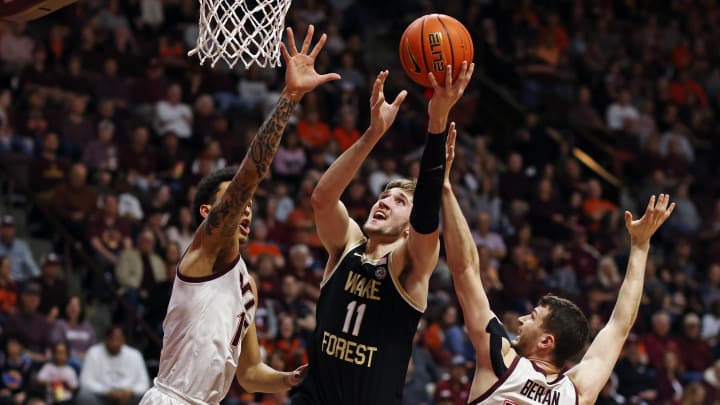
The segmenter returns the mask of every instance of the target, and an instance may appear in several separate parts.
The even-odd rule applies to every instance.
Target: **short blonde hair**
[[[385,187],[383,191],[387,191],[394,188],[398,188],[405,192],[414,196],[414,194],[416,187],[416,181],[407,179],[397,179],[395,180],[391,180]]]

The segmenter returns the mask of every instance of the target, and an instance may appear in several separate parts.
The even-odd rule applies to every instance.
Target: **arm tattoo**
[[[260,180],[267,174],[274,156],[279,146],[286,125],[298,102],[282,96],[278,103],[265,121],[252,141],[246,156],[226,191],[220,204],[212,209],[205,223],[204,229],[207,234],[213,233],[215,229],[220,228],[220,235],[225,238],[234,236],[238,226],[238,220],[245,207],[250,200]]]

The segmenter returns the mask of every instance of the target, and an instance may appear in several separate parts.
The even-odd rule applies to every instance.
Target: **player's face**
[[[241,245],[248,241],[250,232],[250,226],[252,218],[252,201],[251,199],[244,208],[239,224],[236,235],[239,241]],[[216,200],[213,206],[219,203],[226,190],[230,183],[230,181],[228,181],[220,184],[218,191]]]
[[[545,317],[549,314],[548,308],[541,306],[536,306],[532,312],[523,316],[519,317],[520,324],[518,336],[511,342],[516,351],[523,356],[528,356],[534,354],[541,343],[546,339],[547,333],[543,326]]]
[[[393,188],[382,193],[377,202],[372,206],[370,214],[366,222],[363,227],[364,232],[369,235],[388,236],[400,237],[408,228],[410,214],[412,207],[412,196],[398,188]]]

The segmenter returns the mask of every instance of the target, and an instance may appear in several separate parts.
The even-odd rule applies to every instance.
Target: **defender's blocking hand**
[[[642,246],[649,244],[650,239],[659,227],[668,219],[675,207],[675,203],[669,204],[670,198],[668,194],[660,194],[656,202],[656,197],[652,196],[644,214],[639,220],[633,220],[632,215],[629,211],[625,211],[625,219],[626,227],[630,236],[632,244]]]
[[[287,29],[288,46],[286,47],[284,43],[280,43],[280,49],[286,64],[286,88],[290,96],[298,98],[311,91],[320,85],[330,81],[342,79],[340,75],[336,73],[331,73],[320,75],[315,70],[314,62],[322,49],[327,39],[327,35],[323,33],[317,43],[309,54],[307,53],[310,48],[314,32],[314,25],[309,25],[301,50],[297,51],[293,30],[289,26]]]

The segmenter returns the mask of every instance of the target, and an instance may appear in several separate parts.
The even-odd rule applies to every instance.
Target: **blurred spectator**
[[[321,249],[322,245],[316,230],[315,217],[312,207],[310,193],[304,190],[300,191],[299,203],[290,213],[287,219],[287,223],[290,233],[290,242],[304,244],[313,249]]]
[[[47,133],[42,141],[42,145],[38,155],[34,159],[30,168],[29,178],[30,182],[30,187],[35,194],[36,199],[44,205],[48,205],[52,203],[53,189],[64,181],[70,169],[69,162],[64,158],[58,155],[59,145],[60,147],[58,134],[52,132]]]
[[[314,110],[310,110],[305,113],[303,118],[298,121],[296,128],[297,133],[303,145],[309,148],[323,148],[331,138],[331,133],[328,124],[322,120],[318,111]]]
[[[0,58],[4,63],[4,70],[6,73],[11,72],[18,72],[26,65],[32,61],[32,54],[35,44],[32,38],[25,33],[26,23],[18,22],[10,24],[10,30],[4,34],[0,40]]]
[[[189,246],[194,236],[195,228],[193,225],[193,218],[190,207],[187,206],[183,206],[178,209],[176,217],[172,220],[173,224],[168,227],[166,232],[168,241],[177,243],[181,252],[185,252]],[[252,233],[253,240],[258,237],[254,229]],[[252,263],[252,258],[249,256],[248,260]]]
[[[65,279],[62,278],[61,271],[61,259],[57,254],[52,252],[45,255],[41,261],[42,274],[33,281],[40,285],[42,291],[39,309],[37,310],[41,313],[47,315],[49,322],[53,323],[60,313],[60,309],[66,306],[68,298],[68,288]]]
[[[246,246],[246,252],[243,256],[249,264],[254,266],[258,263],[260,256],[266,256],[271,259],[274,268],[283,268],[285,265],[285,259],[279,245],[273,241],[268,239],[268,229],[266,224],[260,219],[253,220],[251,236],[250,240]]]
[[[677,338],[678,349],[678,353],[682,360],[684,368],[683,381],[702,381],[702,373],[712,364],[713,356],[709,346],[700,336],[700,319],[698,315],[694,313],[688,313],[683,319],[683,331],[681,336]]]
[[[428,405],[430,400],[427,388],[426,389],[428,381],[423,380],[419,376],[419,374],[416,370],[413,357],[411,357],[409,361],[408,367],[406,372],[405,381],[403,392],[402,404],[411,405]]]
[[[658,311],[652,315],[652,331],[644,335],[641,339],[647,353],[650,363],[656,370],[660,370],[663,366],[665,359],[665,353],[677,350],[678,346],[676,340],[670,336],[670,317],[665,311]]]
[[[636,121],[639,117],[639,112],[631,103],[631,92],[627,89],[621,90],[617,101],[609,106],[606,113],[606,120],[608,129],[615,131],[621,131],[632,132]]]
[[[374,197],[378,197],[382,192],[384,188],[390,181],[398,179],[402,177],[397,171],[397,162],[395,158],[391,157],[386,157],[381,160],[379,169],[373,171],[369,176],[367,181],[369,189]]]
[[[98,124],[97,139],[90,142],[83,148],[82,161],[91,171],[100,170],[106,170],[114,173],[118,168],[118,149],[117,145],[113,139],[115,131],[115,125],[110,120],[103,120]]]
[[[33,257],[29,247],[26,241],[16,237],[15,217],[9,214],[5,214],[0,217],[0,255],[8,257],[10,261],[12,279],[21,284],[30,279],[40,275],[40,270]]]
[[[490,230],[490,215],[486,212],[480,212],[476,218],[475,225],[472,234],[476,246],[481,247],[485,247],[490,257],[490,264],[494,267],[498,267],[507,254],[507,249],[504,241],[501,235]]]
[[[516,152],[511,152],[508,156],[506,170],[501,173],[499,177],[499,195],[505,209],[508,209],[514,203],[526,204],[527,198],[531,189],[531,180],[524,171],[523,156]]]
[[[281,297],[278,301],[277,310],[278,316],[285,314],[296,320],[297,326],[297,331],[301,336],[306,337],[315,329],[315,320],[314,309],[305,301],[301,299],[303,285],[294,274],[287,274],[282,277],[281,284]]]
[[[705,389],[706,397],[705,396],[706,403],[715,405],[720,402],[720,360],[715,360],[714,364],[706,369],[703,374],[702,384]]]
[[[132,242],[130,238],[130,228],[126,221],[118,216],[117,201],[117,196],[111,194],[107,194],[102,197],[102,205],[100,209],[89,222],[88,227],[88,235],[92,246],[95,251],[97,260],[104,266],[113,266],[117,264],[119,252],[123,249],[128,249],[132,246]]]
[[[192,136],[192,126],[193,114],[191,108],[186,104],[182,102],[182,90],[179,84],[171,84],[168,88],[165,100],[158,101],[155,108],[155,128],[158,134],[162,135],[168,132],[172,132],[180,139],[186,141]]]
[[[37,382],[46,387],[46,397],[47,403],[58,404],[70,404],[74,396],[74,392],[78,389],[78,377],[76,371],[67,363],[69,354],[68,346],[63,342],[57,342],[53,346],[52,360],[42,366],[37,375]]]
[[[121,293],[134,308],[145,302],[155,285],[166,279],[166,269],[162,258],[154,252],[155,236],[148,230],[144,230],[138,235],[135,247],[126,247],[120,254],[115,270],[115,274]]]
[[[38,311],[40,303],[42,291],[40,285],[34,282],[28,282],[23,287],[21,293],[17,311],[8,316],[4,328],[9,333],[13,333],[22,338],[27,347],[27,353],[34,362],[43,362],[48,360],[48,354],[50,347],[50,341],[49,337],[50,325],[46,316]]]
[[[319,299],[320,293],[320,285],[323,278],[323,273],[321,268],[314,261],[309,248],[303,244],[295,244],[288,249],[288,267],[285,272],[295,275],[302,284],[303,298],[315,302]]]
[[[21,336],[11,333],[4,334],[4,352],[0,359],[0,399],[3,403],[12,404],[24,404],[29,398],[29,391],[31,387],[32,371],[32,359],[24,351],[24,340]]]
[[[5,316],[15,310],[15,305],[17,301],[18,288],[11,274],[11,266],[10,259],[6,256],[0,255],[0,315]]]
[[[149,143],[149,133],[146,127],[140,126],[133,130],[130,143],[120,150],[120,164],[126,172],[128,181],[132,186],[136,187],[145,192],[155,185],[155,173],[157,162],[157,158],[155,150]]]
[[[668,350],[662,354],[662,361],[661,365],[658,369],[656,381],[658,392],[657,403],[678,403],[682,397],[683,393],[683,381],[681,375],[681,369],[682,365],[676,351],[672,350]]]
[[[50,338],[53,343],[63,342],[68,345],[69,353],[69,358],[68,363],[78,371],[81,369],[88,350],[96,341],[95,332],[92,326],[85,320],[85,316],[80,297],[73,296],[68,300],[63,317],[55,322],[50,333]]]
[[[356,142],[362,135],[356,126],[356,117],[354,112],[346,110],[341,111],[340,124],[333,130],[332,137],[338,142],[341,152],[346,150]]]
[[[97,80],[94,91],[95,98],[98,100],[103,100],[112,102],[114,107],[127,108],[130,97],[130,88],[127,80],[118,76],[118,61],[111,56],[104,60],[103,73]]]
[[[135,348],[125,345],[125,338],[121,327],[114,326],[107,330],[104,342],[95,344],[88,350],[86,358],[80,377],[80,390],[77,397],[78,403],[91,405],[112,403],[117,404],[136,404],[149,388],[150,382],[141,353]]]
[[[295,321],[289,314],[281,314],[278,318],[279,324],[277,337],[267,346],[267,351],[271,353],[278,351],[282,353],[284,357],[284,361],[286,369],[294,369],[308,362],[307,355],[304,343],[299,337],[297,333]]]
[[[570,107],[567,115],[570,126],[577,129],[602,130],[606,128],[605,123],[592,104],[592,94],[591,89],[585,86],[581,86],[578,93],[577,102]]]
[[[634,334],[630,334],[625,344],[622,355],[615,367],[615,372],[622,383],[618,386],[618,392],[624,396],[631,403],[641,403],[644,401],[653,401],[657,396],[657,391],[655,388],[655,371],[649,363],[647,354],[641,344],[638,336]]]
[[[70,97],[68,110],[62,122],[60,132],[63,143],[63,148],[70,157],[75,161],[81,156],[84,146],[91,142],[95,137],[95,128],[91,120],[87,115],[88,97],[84,95],[75,94]]]
[[[56,214],[76,239],[80,240],[84,239],[88,219],[95,210],[97,198],[95,191],[87,183],[87,169],[85,165],[81,163],[75,163],[70,169],[67,179],[55,187],[53,199],[53,209]]]
[[[468,371],[465,358],[461,356],[456,356],[451,359],[450,366],[449,377],[438,382],[435,391],[436,404],[446,401],[455,405],[464,405],[468,403],[469,399],[470,383],[467,376]]]

